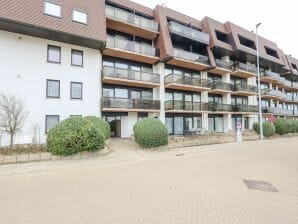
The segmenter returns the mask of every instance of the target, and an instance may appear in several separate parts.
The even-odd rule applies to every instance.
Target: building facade
[[[258,121],[257,73],[256,62],[256,35],[230,22],[222,23],[206,16],[201,21],[159,5],[152,9],[127,0],[32,0],[24,2],[20,0],[0,1],[0,58],[2,62],[0,92],[15,95],[23,100],[28,114],[24,128],[17,136],[15,143],[44,143],[48,130],[60,121],[71,116],[81,116],[92,115],[101,116],[109,122],[113,137],[130,137],[133,133],[133,126],[140,119],[147,117],[155,117],[165,123],[170,135],[186,135],[196,130],[223,132],[235,131],[237,126],[241,125],[243,130],[251,129],[254,122]],[[284,53],[274,42],[261,37],[259,41],[262,96],[262,107],[265,119],[274,116],[293,118],[298,117],[298,68],[298,60]],[[0,132],[1,145],[9,144],[8,135]]]

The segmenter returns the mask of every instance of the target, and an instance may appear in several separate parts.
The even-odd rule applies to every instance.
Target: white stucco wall
[[[100,95],[101,91],[99,83],[100,82],[101,58],[100,52],[96,50],[77,46],[14,33],[4,31],[0,31],[0,59],[1,63],[0,78],[0,92],[11,93],[23,99],[26,109],[29,113],[26,123],[22,131],[15,140],[15,143],[31,143],[34,133],[34,127],[36,127],[37,133],[37,139],[45,143],[45,115],[60,115],[60,121],[72,115],[100,115]],[[46,79],[60,80],[60,99],[55,99],[46,98]],[[49,44],[61,47],[61,64],[47,63],[47,45]],[[70,99],[70,82],[83,82],[83,99],[80,100]],[[84,67],[79,67],[71,66],[71,49],[82,50],[84,55]],[[1,144],[4,145],[8,143],[8,137],[2,134],[1,137]]]

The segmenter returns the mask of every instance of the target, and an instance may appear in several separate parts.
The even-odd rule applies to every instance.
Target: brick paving
[[[184,223],[249,224],[298,224],[298,138],[283,138],[272,140],[246,142],[242,144],[233,143],[209,146],[192,147],[167,151],[147,152],[134,149],[134,145],[126,141],[116,140],[114,144],[115,151],[104,157],[73,161],[58,161],[30,164],[20,164],[0,166],[0,223],[27,223],[34,224],[47,223],[96,224],[101,223],[114,224],[150,224]],[[242,179],[268,182],[280,192],[271,192],[248,189]]]

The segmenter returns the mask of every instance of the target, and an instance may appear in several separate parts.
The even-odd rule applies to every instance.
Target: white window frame
[[[58,18],[62,18],[62,6],[56,3],[54,3],[50,1],[44,1],[44,14],[50,16],[52,16]],[[54,6],[58,6],[60,8],[59,13],[59,14],[49,12],[49,10],[47,13],[47,4],[50,4]]]
[[[72,21],[75,22],[86,25],[88,24],[88,14],[84,12],[77,10],[74,9],[72,12]],[[86,17],[82,19],[82,16]]]

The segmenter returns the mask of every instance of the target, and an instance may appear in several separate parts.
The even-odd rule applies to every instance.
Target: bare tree
[[[14,138],[17,133],[21,131],[21,129],[23,126],[25,121],[28,114],[25,110],[24,104],[22,100],[13,95],[6,95],[2,93],[0,93],[0,129],[4,132],[8,133],[10,136],[10,147],[12,147],[13,146]]]

